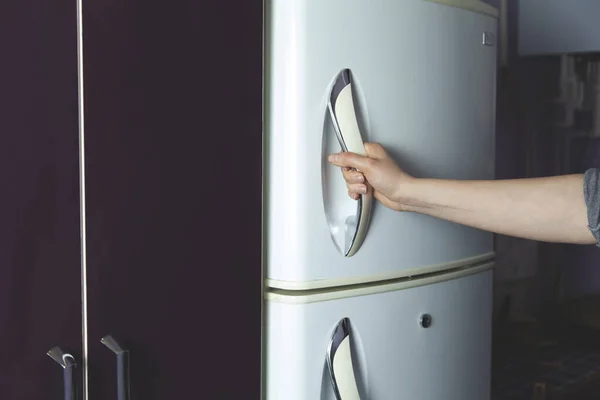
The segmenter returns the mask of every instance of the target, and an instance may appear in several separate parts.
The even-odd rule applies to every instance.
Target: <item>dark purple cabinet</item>
[[[99,342],[108,333],[130,351],[131,398],[136,399],[259,399],[260,385],[261,267],[262,1],[110,1],[88,0],[85,17],[86,142],[87,152],[89,343],[89,390],[94,399],[116,399],[116,356]]]
[[[81,346],[81,319],[77,121],[76,38],[75,3],[53,0],[20,0],[2,3],[0,9],[0,217],[0,398],[14,400],[58,399],[62,391],[62,369],[45,354],[56,345],[78,358]]]
[[[131,399],[259,399],[261,378],[261,293],[262,1],[225,1],[84,0],[84,27],[87,212],[88,379],[89,399],[117,399],[117,356],[99,341],[109,334],[129,351]],[[80,368],[82,361],[82,326],[79,215],[76,23],[75,0],[21,0],[0,6],[0,100],[0,176],[2,180],[0,231],[0,399],[63,399],[62,369],[45,354],[54,345],[73,353]]]

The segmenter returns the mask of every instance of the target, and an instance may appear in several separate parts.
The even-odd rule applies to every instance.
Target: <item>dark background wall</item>
[[[504,65],[499,67],[498,73],[496,163],[496,178],[501,179],[544,176],[582,172],[587,168],[600,166],[600,146],[595,139],[574,141],[570,151],[565,150],[565,138],[576,129],[561,129],[556,127],[556,122],[561,118],[563,110],[549,101],[559,95],[560,56],[520,56],[518,52],[518,1],[507,0],[507,36],[508,50]],[[600,292],[600,271],[597,260],[599,248],[591,246],[577,246],[540,243],[505,237],[498,235],[496,241],[497,259],[495,294],[497,307],[508,295],[511,299],[512,312],[516,314],[534,314],[550,310],[557,301]],[[500,9],[501,0],[485,0],[490,4]],[[570,159],[570,166],[563,166],[567,152]]]

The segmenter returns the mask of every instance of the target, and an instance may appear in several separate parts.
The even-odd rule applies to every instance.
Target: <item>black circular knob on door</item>
[[[423,328],[427,328],[431,326],[432,322],[432,318],[430,314],[422,314],[420,318],[420,324]]]

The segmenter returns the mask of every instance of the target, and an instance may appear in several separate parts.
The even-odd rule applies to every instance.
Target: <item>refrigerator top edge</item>
[[[465,10],[474,12],[492,17],[498,19],[500,14],[498,9],[491,5],[480,0],[420,0],[430,2],[437,3],[451,7],[459,8]]]
[[[499,11],[493,6],[482,1],[478,0],[422,0],[427,1],[438,3],[449,6],[463,9],[475,12],[493,17],[497,19],[499,18]]]
[[[439,273],[416,279],[404,279],[382,284],[364,284],[349,288],[341,288],[316,291],[298,291],[298,292],[279,290],[270,290],[265,292],[264,297],[265,301],[277,303],[294,304],[298,305],[322,302],[347,298],[379,294],[402,290],[445,282],[482,273],[494,268],[494,260],[480,265],[461,268],[445,273]]]
[[[330,279],[324,279],[308,281],[287,281],[272,279],[265,279],[265,287],[279,290],[292,291],[297,291],[318,290],[328,288],[332,289],[356,285],[365,284],[371,285],[375,283],[401,279],[417,275],[431,274],[459,268],[466,268],[495,260],[495,252],[489,252],[489,253],[454,261],[424,267],[420,267],[408,269],[399,269],[389,273],[367,275],[345,275]]]

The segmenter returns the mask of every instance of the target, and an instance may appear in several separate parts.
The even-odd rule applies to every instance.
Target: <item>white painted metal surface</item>
[[[265,335],[268,342],[265,355],[266,379],[264,394],[266,400],[333,400],[334,396],[326,367],[326,350],[333,330],[341,318],[349,317],[352,334],[351,349],[358,387],[363,400],[441,400],[485,400],[490,398],[491,350],[492,271],[488,269],[476,274],[434,284],[383,293],[315,303],[297,304],[265,300]],[[420,316],[425,313],[431,315],[431,327],[425,328],[419,324]]]
[[[357,116],[365,126],[365,140],[381,142],[408,171],[418,176],[463,179],[490,179],[494,177],[495,80],[497,47],[482,44],[485,32],[488,38],[497,36],[497,19],[491,15],[436,2],[417,0],[270,0],[266,2],[265,95],[265,277],[267,286],[294,290],[333,286],[403,276],[430,267],[451,266],[453,262],[493,254],[492,234],[420,215],[394,212],[374,203],[370,226],[363,245],[353,257],[344,258],[333,244],[324,207],[324,195],[336,195],[341,208],[355,206],[355,202],[348,197],[340,171],[326,163],[327,154],[340,149],[327,117],[326,101],[332,81],[341,69],[350,68],[353,74]]]

